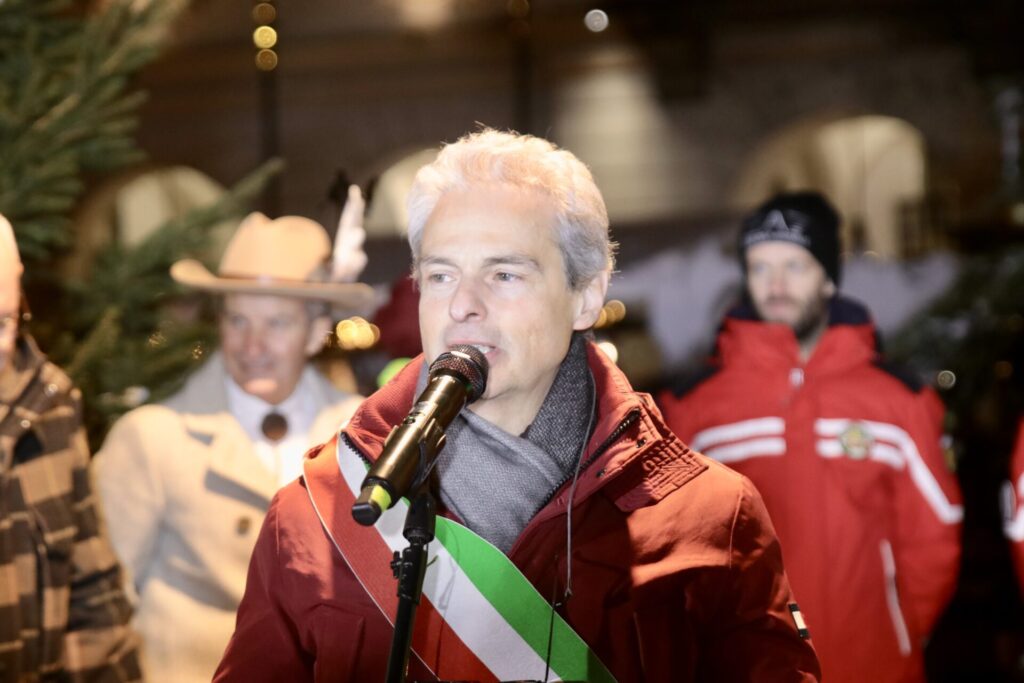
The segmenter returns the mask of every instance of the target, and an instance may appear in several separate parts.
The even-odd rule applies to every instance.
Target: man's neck
[[[828,318],[826,315],[814,328],[798,340],[801,363],[806,364],[814,353],[824,333],[828,327]]]
[[[468,407],[471,411],[510,434],[518,436],[525,432],[537,415],[550,389],[551,384],[549,382],[540,396],[500,398],[479,401]]]

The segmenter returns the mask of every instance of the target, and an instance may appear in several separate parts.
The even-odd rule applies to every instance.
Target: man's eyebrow
[[[540,271],[540,264],[535,258],[520,254],[505,254],[488,257],[484,260],[484,267],[491,267],[503,265],[523,266]],[[417,260],[414,265],[417,269],[426,266],[432,266],[436,265],[445,266],[456,267],[455,263],[452,259],[441,256],[429,256]]]
[[[440,256],[427,256],[429,257],[417,258],[414,262],[414,268],[418,269],[423,266],[430,265],[455,266],[454,261],[448,258]]]
[[[486,267],[492,267],[498,265],[504,265],[523,266],[540,271],[540,264],[535,258],[520,254],[507,254],[489,257],[485,259],[484,263]]]

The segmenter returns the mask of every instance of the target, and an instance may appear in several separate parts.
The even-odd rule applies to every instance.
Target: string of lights
[[[255,66],[262,71],[273,71],[278,65],[278,55],[275,49],[278,41],[278,36],[273,24],[277,18],[277,10],[272,1],[263,0],[254,4],[252,11],[252,17],[256,26],[252,35],[253,43],[257,50],[255,57]]]

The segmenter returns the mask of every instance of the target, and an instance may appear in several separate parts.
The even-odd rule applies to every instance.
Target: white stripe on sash
[[[423,582],[423,593],[456,634],[499,679],[512,680],[527,678],[543,679],[546,663],[497,611],[460,568],[455,560],[440,542],[434,541],[429,546],[430,559]],[[407,506],[397,503],[396,506],[384,512],[375,527],[391,550],[400,552],[409,545],[402,534]],[[359,457],[343,439],[339,439],[338,460],[343,478],[357,496],[366,471]],[[552,670],[550,680],[560,680]]]

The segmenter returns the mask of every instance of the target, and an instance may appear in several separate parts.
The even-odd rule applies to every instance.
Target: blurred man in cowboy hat
[[[21,278],[23,268],[10,223],[0,214],[0,681],[74,680],[135,681],[140,679],[136,637],[129,630],[130,607],[122,586],[120,569],[99,517],[88,474],[89,453],[81,421],[81,395],[64,372],[48,361],[20,324],[22,307]]]
[[[138,596],[137,627],[143,636],[144,671],[151,681],[209,681],[233,629],[236,607],[242,596],[250,554],[271,497],[279,487],[300,474],[302,457],[308,446],[330,437],[358,406],[360,397],[340,392],[308,362],[321,349],[331,328],[330,306],[352,311],[366,307],[373,293],[367,285],[337,280],[354,280],[366,259],[352,233],[361,233],[362,199],[352,193],[340,226],[332,270],[330,240],[320,224],[292,215],[273,220],[254,212],[243,221],[228,244],[216,275],[194,260],[178,261],[170,275],[183,285],[220,295],[219,328],[221,347],[173,397],[158,405],[147,405],[130,412],[114,425],[96,459],[96,475],[116,550],[131,573]]]

